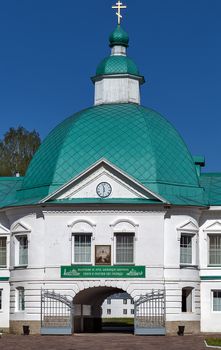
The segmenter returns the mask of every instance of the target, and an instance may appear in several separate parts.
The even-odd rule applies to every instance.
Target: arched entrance
[[[74,318],[73,322],[74,326],[74,333],[85,332],[98,332],[102,331],[102,305],[105,300],[112,295],[125,292],[126,291],[120,288],[102,286],[96,287],[88,288],[79,292],[73,299]]]
[[[89,286],[83,285],[79,285],[86,288],[76,290],[74,294],[70,293],[69,295],[47,290],[42,290],[41,297],[41,334],[69,334],[85,332],[100,332],[102,329],[102,305],[105,299],[115,294],[124,293],[128,293],[128,290],[119,282],[114,286],[100,286],[98,281],[96,285]],[[139,335],[165,335],[165,290],[161,289],[149,290],[144,294],[134,295],[134,334]]]

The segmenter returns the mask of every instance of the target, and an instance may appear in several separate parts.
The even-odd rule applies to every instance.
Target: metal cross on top
[[[124,4],[120,1],[119,1],[115,4],[117,5],[112,6],[113,9],[117,9],[118,11],[117,10],[116,14],[118,18],[118,25],[120,25],[122,17],[121,13],[121,9],[126,9],[127,7],[126,5],[122,5]]]

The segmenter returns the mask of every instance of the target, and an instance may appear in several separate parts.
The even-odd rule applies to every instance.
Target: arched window
[[[91,222],[87,220],[82,219],[78,219],[73,222],[68,226],[71,227],[72,239],[72,263],[75,264],[91,264],[92,262],[92,238],[95,225]]]
[[[192,312],[193,304],[193,287],[186,287],[182,288],[182,312]]]
[[[115,263],[118,264],[133,264],[134,262],[134,237],[135,233],[129,232],[119,232],[115,233],[115,239],[116,255],[116,259]]]
[[[73,236],[73,263],[91,263],[91,239],[92,233],[74,233]]]
[[[111,226],[113,231],[114,245],[114,263],[117,264],[134,264],[135,262],[135,241],[136,233],[138,225],[131,220],[129,219],[119,219],[109,226]]]

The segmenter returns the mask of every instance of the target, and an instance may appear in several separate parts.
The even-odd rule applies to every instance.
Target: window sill
[[[25,269],[29,266],[27,265],[18,265],[14,266],[14,269]]]
[[[198,265],[190,264],[180,264],[180,269],[187,268],[189,268],[198,269]]]
[[[135,263],[116,263],[114,264],[112,265],[114,266],[135,266]]]
[[[80,262],[82,263],[78,262],[80,263],[76,262],[72,262],[71,265],[72,266],[92,266],[92,263],[86,263]]]

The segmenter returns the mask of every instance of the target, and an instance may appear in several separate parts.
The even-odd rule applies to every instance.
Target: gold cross
[[[121,9],[125,9],[128,7],[124,5],[123,4],[122,2],[118,0],[117,4],[116,2],[116,7],[115,5],[111,7],[114,9],[118,9],[118,12],[117,10],[116,14],[118,18],[118,25],[120,25],[122,17],[121,13]]]

